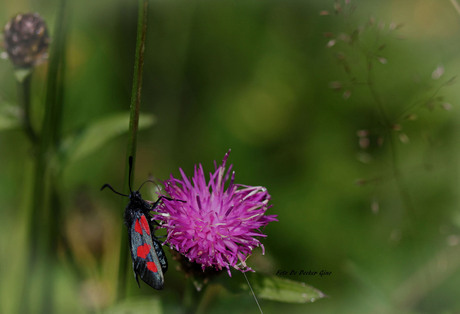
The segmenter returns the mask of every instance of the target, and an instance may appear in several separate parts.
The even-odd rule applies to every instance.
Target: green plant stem
[[[59,194],[60,179],[63,167],[64,167],[58,159],[61,140],[62,113],[63,109],[66,56],[65,50],[67,39],[67,26],[68,18],[66,15],[66,8],[67,0],[61,0],[55,32],[56,40],[53,63],[55,63],[51,73],[51,67],[49,74],[53,79],[47,90],[47,102],[53,103],[53,109],[51,119],[52,122],[49,131],[49,135],[51,139],[49,148],[52,152],[53,158],[48,160],[48,166],[50,169],[49,180],[50,184],[49,191],[49,227],[47,236],[45,240],[48,246],[50,254],[55,255],[57,248],[58,241],[62,236],[62,230],[60,227],[62,220],[62,206]],[[55,162],[51,166],[50,162]]]
[[[32,73],[32,68],[25,77],[17,81],[18,91],[18,99],[22,112],[22,123],[24,131],[32,145],[35,159],[35,180],[38,172],[41,177],[40,170],[44,167],[38,167],[39,162],[40,163],[37,152],[39,148],[39,141],[37,133],[34,130],[31,123],[30,112],[30,94]],[[38,231],[34,222],[38,220],[38,216],[39,211],[36,209],[35,200],[42,204],[41,200],[43,195],[42,191],[43,185],[34,184],[33,197],[34,201],[31,205],[30,215],[28,215],[27,227],[28,233],[28,242],[30,246],[28,251],[29,255],[26,263],[33,263],[36,259],[37,255],[38,241],[39,243]]]
[[[372,56],[367,56],[367,76],[368,74],[367,80],[367,84],[375,103],[377,107],[377,111],[380,117],[380,120],[386,130],[392,129],[391,128],[391,123],[389,118],[386,112],[385,107],[382,101],[375,88],[374,81]]]
[[[28,224],[28,236],[27,265],[24,272],[23,289],[19,303],[20,313],[38,312],[53,313],[54,309],[54,300],[55,272],[50,265],[55,262],[57,242],[60,237],[61,209],[56,187],[58,186],[57,173],[59,167],[51,167],[56,158],[60,139],[60,130],[62,111],[64,63],[64,52],[66,32],[65,21],[67,20],[65,14],[66,0],[61,0],[56,21],[53,43],[50,53],[50,62],[47,75],[45,105],[45,114],[42,122],[40,136],[36,138],[34,155],[35,159],[32,198],[31,207]],[[39,265],[43,273],[39,278],[39,298],[41,306],[32,310],[29,303],[31,290],[30,283],[35,276]],[[25,106],[25,123],[30,126],[29,109]],[[30,88],[26,78],[23,83],[24,88]],[[28,95],[23,97],[26,103],[30,102]]]
[[[412,223],[415,213],[412,200],[404,180],[403,174],[399,168],[396,149],[396,144],[392,130],[391,120],[385,110],[385,107],[375,88],[373,70],[372,57],[368,55],[367,60],[367,72],[368,70],[367,84],[375,103],[389,143],[390,144],[391,164],[392,171],[397,185],[400,196],[406,210],[407,220],[409,228],[413,231]]]
[[[197,303],[196,313],[199,314],[208,313],[209,311],[209,306],[216,298],[220,293],[222,289],[221,290],[222,287],[218,285],[210,284],[205,284],[202,291],[196,293],[197,295]]]
[[[128,143],[128,149],[127,158],[133,155],[133,165],[134,165],[137,143],[137,136],[139,121],[139,115],[141,100],[142,83],[144,59],[145,46],[147,27],[148,5],[148,0],[139,0],[138,20],[137,31],[136,47],[132,89],[130,109],[130,123],[129,127],[130,131],[130,139]]]
[[[33,182],[32,201],[30,204],[31,208],[27,219],[27,241],[28,247],[26,251],[26,264],[25,269],[22,275],[22,291],[18,300],[18,313],[31,313],[30,305],[31,283],[35,277],[39,262],[42,258],[38,253],[43,253],[42,246],[43,245],[41,228],[39,228],[40,215],[43,215],[42,210],[43,209],[45,186],[44,182],[45,173],[43,156],[36,154],[35,159]]]
[[[57,158],[60,142],[60,129],[62,118],[64,80],[66,31],[66,4],[67,0],[61,0],[56,22],[55,29],[54,44],[50,52],[50,62],[47,79],[45,105],[45,115],[43,120],[40,145],[37,158],[38,162],[37,172],[36,185],[48,185],[46,193],[49,203],[46,209],[41,208],[40,215],[47,215],[43,219],[48,227],[45,230],[44,240],[46,253],[54,259],[56,238],[59,238],[60,228],[58,228],[61,222],[57,220],[60,216],[61,207],[60,202],[55,199],[58,198],[57,190],[59,173],[61,168],[58,162]],[[39,193],[37,188],[35,197],[40,198]],[[44,207],[43,200],[39,206]]]
[[[221,291],[221,286],[207,283],[203,285],[202,290],[198,291],[193,283],[193,279],[187,279],[186,282],[186,287],[184,293],[183,299],[184,311],[186,313],[194,313],[198,314],[207,313],[209,306],[216,298]]]
[[[22,81],[18,81],[18,99],[20,103],[22,110],[23,110],[22,115],[22,122],[24,130],[30,142],[34,145],[37,143],[38,137],[35,131],[32,126],[30,116],[30,93],[32,72],[31,70]]]
[[[193,283],[193,279],[188,279],[187,281],[186,279],[185,289],[183,297],[183,301],[184,311],[186,313],[196,313],[198,305],[202,302],[200,300],[204,293],[204,291],[199,292],[196,288]],[[204,285],[203,289],[207,289],[206,285]]]
[[[133,182],[134,178],[136,156],[137,138],[139,120],[139,116],[141,100],[142,80],[144,60],[145,43],[147,28],[148,0],[138,0],[138,17],[135,59],[133,74],[133,81],[131,98],[129,131],[130,135],[125,164],[128,165],[128,159],[131,155],[133,159],[133,167],[130,174],[127,167],[125,171],[127,181],[125,178],[125,191],[128,191],[128,181]],[[126,295],[127,271],[129,262],[128,241],[128,237],[124,226],[122,226],[121,234],[122,234],[120,247],[118,279],[117,286],[117,299],[120,300],[124,299]],[[132,178],[128,178],[131,173]]]

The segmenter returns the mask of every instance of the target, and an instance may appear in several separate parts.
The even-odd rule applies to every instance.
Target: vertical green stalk
[[[52,255],[55,253],[53,249],[55,245],[52,243],[57,237],[59,232],[57,228],[60,223],[58,219],[61,209],[56,199],[57,195],[56,189],[59,165],[51,165],[52,162],[57,162],[57,154],[60,142],[60,129],[62,118],[64,80],[66,31],[66,0],[61,0],[56,22],[54,36],[54,42],[50,54],[50,62],[47,79],[45,105],[45,114],[42,126],[41,138],[38,157],[40,167],[36,171],[40,174],[36,183],[49,183],[49,188],[46,192],[49,203],[47,207],[43,212],[47,212],[46,221],[47,226],[44,237],[44,246],[45,252]],[[39,205],[44,206],[43,202]]]
[[[64,96],[64,89],[66,62],[66,57],[65,50],[67,38],[67,24],[68,16],[66,16],[66,0],[61,0],[61,3],[55,30],[56,42],[53,59],[52,60],[53,67],[50,66],[49,78],[52,79],[48,82],[47,89],[46,103],[52,105],[48,119],[51,121],[50,125],[46,125],[46,116],[43,128],[43,134],[48,134],[50,142],[48,144],[47,151],[51,151],[51,155],[54,159],[49,158],[47,167],[51,167],[49,180],[50,184],[49,195],[49,225],[47,237],[45,242],[48,244],[50,253],[53,254],[56,252],[58,239],[62,231],[59,227],[61,222],[62,208],[58,190],[61,173],[63,166],[58,159],[61,136],[62,115]],[[50,165],[49,162],[57,162],[59,165]]]
[[[138,17],[135,59],[133,74],[133,81],[131,98],[129,131],[130,137],[128,142],[128,146],[125,165],[128,165],[128,160],[129,156],[133,156],[133,168],[131,174],[132,177],[125,181],[125,191],[128,190],[127,185],[129,181],[133,182],[136,157],[137,138],[139,119],[139,115],[141,99],[142,80],[144,60],[145,43],[147,28],[148,0],[138,0]],[[125,299],[126,293],[128,267],[130,255],[128,251],[128,239],[126,231],[124,227],[122,227],[122,232],[119,261],[119,267],[117,289],[117,300]],[[127,167],[125,171],[126,177],[129,175]]]
[[[29,245],[26,249],[26,268],[23,274],[22,283],[22,292],[18,301],[18,311],[22,313],[27,313],[30,299],[29,297],[31,276],[34,272],[36,265],[39,239],[37,232],[38,231],[34,222],[37,218],[35,217],[37,212],[33,202],[31,204],[31,209],[27,212],[31,215],[26,215],[26,220],[27,244]],[[20,79],[17,76],[18,98],[19,104],[22,109],[22,125],[24,131],[32,145],[33,156],[37,158],[36,152],[37,153],[39,144],[38,141],[38,136],[32,126],[30,116],[30,97],[31,79],[33,70],[31,69],[26,75]],[[34,185],[33,193],[35,194],[36,186]],[[37,160],[36,158],[35,168],[37,168]]]
[[[47,75],[45,105],[44,110],[45,114],[41,126],[41,131],[38,136],[32,129],[30,121],[30,114],[29,105],[24,106],[24,128],[29,137],[35,144],[34,155],[35,159],[32,198],[30,214],[28,224],[28,238],[29,248],[27,252],[27,265],[24,272],[23,289],[19,305],[19,312],[24,313],[35,312],[54,313],[54,298],[55,273],[53,266],[56,256],[57,241],[60,237],[60,224],[61,208],[57,192],[58,180],[58,173],[54,170],[60,167],[50,167],[52,162],[56,162],[56,158],[60,139],[60,127],[61,123],[63,94],[64,57],[66,30],[65,23],[67,19],[65,14],[66,0],[61,0],[57,15],[53,41],[50,53],[50,61]],[[39,278],[39,299],[42,304],[38,307],[30,308],[31,284],[34,278]],[[30,88],[30,82],[27,77],[23,84],[23,88]],[[30,102],[30,96],[24,92],[23,98],[24,102]],[[36,277],[38,266],[42,272],[41,276]]]
[[[209,312],[209,308],[210,304],[214,301],[221,291],[221,286],[216,285],[212,284],[206,284],[201,291],[197,292],[198,296],[197,297],[197,301],[196,309],[193,313],[200,314],[201,314]]]
[[[30,97],[31,79],[33,70],[30,70],[22,80],[18,80],[18,99],[23,112],[22,113],[22,120],[23,128],[30,142],[34,145],[36,144],[38,139],[35,131],[32,126],[30,116]]]
[[[43,238],[45,258],[44,272],[46,276],[41,295],[42,301],[42,313],[50,313],[54,312],[55,278],[55,273],[53,265],[56,261],[56,257],[57,243],[60,237],[62,231],[60,227],[61,223],[62,209],[57,187],[59,186],[59,170],[62,165],[52,165],[51,162],[58,162],[57,158],[60,140],[62,117],[65,64],[66,22],[68,17],[66,15],[66,0],[61,0],[56,22],[54,34],[54,44],[50,53],[50,63],[47,82],[46,93],[45,115],[42,127],[42,139],[39,152],[42,160],[45,171],[43,179],[48,185],[45,202],[41,204],[46,206],[45,217],[46,226]]]
[[[193,283],[193,278],[185,281],[185,289],[182,302],[183,302],[184,310],[185,313],[197,313],[197,309],[199,304],[201,300],[201,298],[205,291],[197,291],[197,290]],[[207,290],[207,285],[204,285],[203,289]]]
[[[197,314],[208,313],[210,304],[214,301],[221,291],[221,287],[217,285],[207,283],[203,284],[203,288],[198,291],[193,282],[192,278],[188,279],[190,280],[186,280],[186,284],[183,299],[184,313],[195,313]]]
[[[20,106],[22,110],[22,126],[25,133],[32,145],[34,156],[35,158],[38,150],[39,143],[37,134],[33,128],[31,123],[30,112],[30,105],[31,81],[33,70],[34,69],[30,69],[26,75],[20,78],[16,76],[17,80],[18,100]],[[37,239],[33,224],[33,217],[29,217],[27,224],[27,229],[29,233],[28,238],[30,246],[31,260],[34,260],[35,250],[37,246],[35,242]],[[34,204],[31,204],[32,206],[31,210],[32,216],[34,216]]]

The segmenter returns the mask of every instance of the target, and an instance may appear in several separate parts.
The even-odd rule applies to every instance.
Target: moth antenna
[[[173,199],[169,197],[164,196],[160,196],[156,201],[147,201],[147,203],[152,204],[155,206],[162,200],[165,199],[171,201],[178,201],[184,203],[186,203],[187,202],[183,200]],[[161,187],[159,185],[155,180],[149,179],[142,183],[138,190],[139,191],[145,183],[149,182],[155,184],[155,185],[159,191],[161,191]]]
[[[256,296],[248,279],[244,271],[243,274],[247,282],[252,294],[259,309],[261,314],[263,314],[262,308],[261,307]]]
[[[183,200],[173,199],[169,197],[164,196],[160,196],[157,200],[152,202],[153,201],[148,201],[148,202],[152,207],[152,209],[156,208],[160,202],[164,200],[173,201],[178,201],[184,203],[186,203],[187,202]]]
[[[121,193],[115,190],[112,186],[108,184],[104,184],[101,188],[100,191],[101,189],[101,191],[107,187],[108,188],[111,190],[115,193],[122,196],[126,196],[127,197],[128,195]]]
[[[144,181],[140,186],[138,190],[139,191],[145,183],[149,182],[154,184],[158,186],[158,184],[154,181],[149,179],[149,180]]]

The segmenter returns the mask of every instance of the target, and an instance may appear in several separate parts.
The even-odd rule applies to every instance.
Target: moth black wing
[[[164,282],[163,267],[163,263],[161,263],[157,254],[157,248],[159,245],[162,252],[161,245],[152,234],[153,230],[151,229],[146,216],[141,210],[132,212],[132,220],[130,220],[129,233],[130,242],[133,265],[133,269],[135,274],[136,280],[138,280],[138,276],[146,283],[152,287],[159,290],[163,288]]]
[[[152,230],[152,238],[154,245],[163,273],[166,273],[168,266],[167,259],[161,244],[155,236]],[[156,207],[161,203],[159,202],[163,201],[164,199],[171,200],[173,199],[164,196],[160,196],[155,202],[148,202],[150,205],[149,209],[153,211],[155,211]],[[153,224],[158,224],[157,222],[153,221]]]
[[[152,233],[152,238],[155,250],[156,253],[162,269],[163,274],[165,274],[168,268],[168,264],[167,261],[162,245]]]

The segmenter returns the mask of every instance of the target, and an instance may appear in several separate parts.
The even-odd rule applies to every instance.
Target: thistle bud
[[[16,67],[21,68],[28,68],[43,62],[46,58],[50,40],[45,22],[37,13],[30,13],[26,14],[19,14],[12,18],[4,27],[4,45],[8,56]]]

